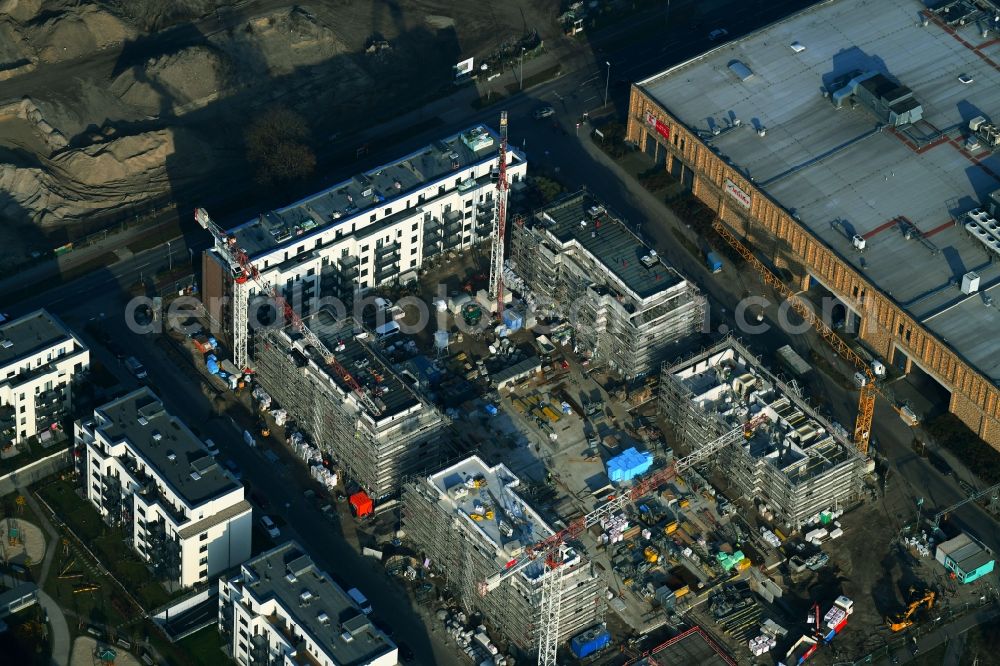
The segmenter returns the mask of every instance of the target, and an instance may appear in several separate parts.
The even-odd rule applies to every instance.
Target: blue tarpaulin
[[[634,447],[626,450],[619,455],[609,460],[607,464],[608,476],[612,482],[624,482],[644,473],[651,467],[654,458],[650,452],[639,452]]]
[[[215,374],[219,373],[220,369],[218,361],[216,355],[211,354],[206,357],[206,368],[210,374]]]

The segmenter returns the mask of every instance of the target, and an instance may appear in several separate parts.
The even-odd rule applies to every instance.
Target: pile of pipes
[[[760,656],[767,653],[776,646],[777,643],[774,637],[764,634],[763,634],[749,640],[748,645],[751,652],[754,656]]]
[[[272,399],[270,395],[261,387],[259,385],[254,387],[252,394],[253,399],[257,402],[261,411],[266,411],[270,408]]]

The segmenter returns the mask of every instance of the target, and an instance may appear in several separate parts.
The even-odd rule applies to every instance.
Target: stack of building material
[[[607,517],[601,519],[601,525],[603,532],[601,536],[601,541],[605,544],[622,542],[624,538],[623,534],[629,527],[629,522],[626,516],[620,514]]]
[[[754,656],[760,656],[767,653],[776,646],[776,640],[770,636],[761,634],[761,635],[749,640],[748,645],[751,652]]]
[[[320,465],[314,465],[310,467],[310,473],[312,477],[329,489],[334,488],[338,482],[338,477],[336,473]]]
[[[260,409],[263,411],[270,409],[271,403],[271,397],[263,388],[258,385],[254,389],[252,393],[253,398],[258,404]]]

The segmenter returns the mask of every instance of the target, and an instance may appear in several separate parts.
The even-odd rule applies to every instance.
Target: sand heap
[[[225,54],[209,46],[192,46],[171,54],[150,59],[141,65],[134,66],[119,75],[111,85],[111,91],[127,104],[150,115],[179,114],[202,107],[218,98],[228,86],[230,62]]]

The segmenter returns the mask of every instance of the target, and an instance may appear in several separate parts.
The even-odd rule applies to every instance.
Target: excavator
[[[925,591],[919,598],[914,597],[914,591],[912,587],[910,591],[912,600],[904,612],[892,618],[887,618],[886,622],[892,632],[900,632],[914,625],[915,623],[914,616],[921,607],[925,606],[929,610],[933,607],[936,597],[935,593],[929,590]]]

